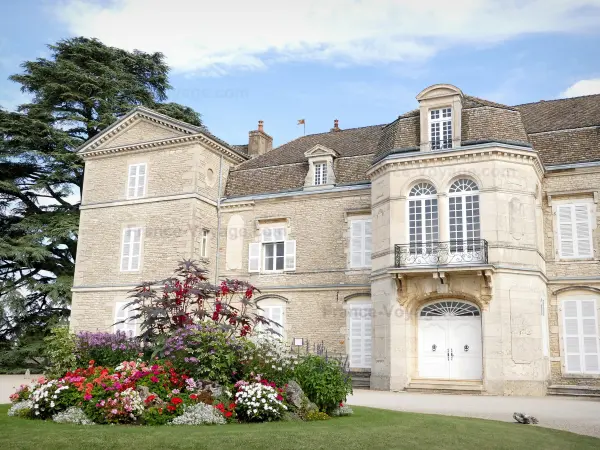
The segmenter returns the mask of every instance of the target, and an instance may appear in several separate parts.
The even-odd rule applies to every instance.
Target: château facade
[[[600,238],[598,200],[600,193],[600,95],[507,106],[467,95],[453,85],[432,85],[417,95],[418,107],[387,124],[342,130],[337,121],[329,132],[304,136],[273,149],[273,140],[259,121],[258,129],[250,132],[248,145],[230,145],[205,130],[138,107],[78,150],[86,162],[71,321],[72,330],[115,330],[114,323],[130,314],[124,308],[129,290],[142,280],[164,279],[182,258],[201,260],[215,282],[224,277],[247,279],[262,290],[258,302],[264,313],[280,324],[284,340],[292,344],[323,341],[329,350],[348,355],[352,370],[370,373],[370,388],[388,390],[453,390],[502,395],[533,395],[593,391],[600,383]],[[117,327],[136,333],[135,323]]]

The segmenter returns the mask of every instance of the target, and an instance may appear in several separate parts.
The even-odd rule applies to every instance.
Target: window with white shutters
[[[130,336],[135,336],[137,333],[137,328],[136,324],[133,320],[129,320],[135,315],[135,311],[130,308],[126,308],[126,305],[130,302],[117,302],[115,306],[115,323],[113,328],[115,332],[121,332],[125,333]]]
[[[567,373],[600,374],[600,352],[598,338],[598,325],[596,305],[596,300],[587,298],[585,299],[581,298],[579,299],[574,298],[562,300],[563,330],[564,356],[565,369]]]
[[[129,165],[128,178],[128,183],[127,198],[131,199],[144,197],[146,188],[146,177],[147,167],[145,163]]]
[[[593,256],[592,231],[592,218],[589,203],[576,203],[574,204],[561,204],[557,206],[556,214],[557,218],[558,242],[559,256],[563,259],[589,258]]]
[[[434,109],[430,111],[430,144],[432,150],[448,149],[452,148],[452,109],[450,108]]]
[[[349,304],[347,312],[348,316],[348,349],[350,368],[371,368],[372,344],[372,308],[370,304],[366,303],[357,303],[353,304]]]
[[[249,247],[248,272],[263,272],[292,271],[296,270],[296,240],[285,240],[285,227],[273,227],[271,228],[263,228],[261,231],[261,243],[250,243]]]
[[[142,228],[128,228],[124,230],[123,235],[121,258],[121,271],[136,271],[140,269],[141,254],[142,248]]]
[[[356,219],[350,221],[350,264],[352,268],[371,267],[371,242],[372,238],[371,227],[371,219]]]

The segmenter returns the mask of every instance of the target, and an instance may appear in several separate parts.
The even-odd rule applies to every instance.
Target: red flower
[[[146,398],[145,402],[148,403],[152,402],[156,397],[156,395],[151,395]]]
[[[218,403],[220,404],[216,405],[216,408],[222,411],[224,410],[224,406],[223,403]]]
[[[176,407],[172,405],[168,405],[167,408],[170,411],[175,411],[177,408]]]
[[[229,410],[230,408],[231,410],[235,408],[236,406],[236,404],[235,403],[231,403],[229,406]]]
[[[89,366],[94,366],[95,362],[94,360],[90,360],[89,362]]]
[[[181,404],[184,401],[179,397],[173,397],[171,400],[171,402],[175,405]]]
[[[230,411],[226,412],[225,411],[225,416],[226,418],[230,418],[232,416],[232,412],[228,412]]]
[[[195,400],[196,400],[198,396],[195,394],[191,394],[190,397],[190,399]]]
[[[277,397],[276,397],[278,401],[283,401],[283,397],[282,396],[278,394]]]
[[[339,407],[343,407],[344,406],[343,402],[340,402]]]

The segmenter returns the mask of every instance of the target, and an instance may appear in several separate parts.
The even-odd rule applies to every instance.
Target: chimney
[[[258,129],[249,132],[249,141],[248,152],[249,156],[253,158],[260,155],[264,154],[272,150],[273,146],[273,138],[269,135],[264,132],[264,122],[261,120],[259,120],[258,125]]]
[[[334,121],[334,127],[331,129],[329,130],[332,132],[341,131],[341,129],[339,127],[339,121],[340,120],[336,119]]]

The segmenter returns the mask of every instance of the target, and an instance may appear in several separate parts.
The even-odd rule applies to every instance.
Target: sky
[[[49,56],[46,45],[74,36],[96,37],[106,44],[122,48],[164,53],[171,68],[169,100],[187,105],[200,112],[210,131],[231,144],[247,144],[248,134],[261,120],[277,146],[302,135],[303,129],[296,121],[306,119],[306,134],[328,131],[338,118],[341,129],[387,123],[417,106],[416,95],[427,86],[438,83],[452,83],[468,94],[511,105],[567,97],[600,93],[600,0],[252,0],[46,0],[2,1],[0,8],[0,106],[10,110],[27,99],[7,77],[20,71],[22,61]]]

